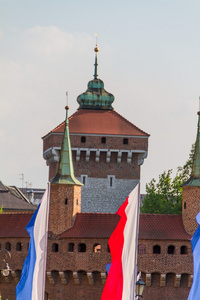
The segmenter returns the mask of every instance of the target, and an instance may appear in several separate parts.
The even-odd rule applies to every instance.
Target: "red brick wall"
[[[81,186],[68,185],[62,184],[51,184],[50,199],[50,204],[49,227],[49,231],[56,235],[61,233],[73,225],[74,219],[74,217],[76,213],[81,211]],[[67,205],[65,202],[67,198]]]
[[[194,231],[197,229],[198,225],[196,221],[196,216],[200,211],[200,187],[187,186],[183,186],[183,193],[182,212],[182,216],[183,222],[185,229],[189,234],[193,235]]]

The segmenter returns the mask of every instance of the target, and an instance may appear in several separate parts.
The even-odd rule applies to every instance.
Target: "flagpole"
[[[48,182],[48,188],[47,186],[48,191],[47,196],[48,201],[47,202],[47,206],[46,223],[46,233],[47,231],[46,238],[46,244],[45,259],[44,258],[45,263],[43,277],[43,287],[42,285],[43,292],[42,290],[43,300],[44,300],[45,295],[45,291],[46,277],[46,272],[47,258],[47,254],[48,238],[48,228],[49,214],[50,198],[50,182]]]
[[[136,265],[135,272],[135,278],[137,278],[137,263],[138,247],[138,241],[139,229],[139,225],[140,209],[140,182],[137,184],[139,185],[138,188],[138,209],[137,220],[136,239],[136,244],[135,259],[135,267]],[[135,283],[135,291],[136,289],[136,281]]]

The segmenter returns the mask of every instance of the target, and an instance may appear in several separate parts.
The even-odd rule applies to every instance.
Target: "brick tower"
[[[149,135],[128,121],[113,109],[114,96],[104,89],[104,82],[98,78],[97,71],[97,54],[99,50],[96,45],[95,50],[94,80],[89,81],[87,90],[76,98],[80,108],[69,118],[70,141],[71,140],[73,156],[75,175],[84,185],[82,188],[82,212],[104,212],[115,213],[131,191],[136,185],[140,179],[140,167],[147,156]],[[62,137],[65,126],[64,122],[43,137],[43,155],[49,167],[49,179],[54,177],[59,159]]]
[[[81,189],[82,183],[77,180],[74,175],[71,146],[70,143],[69,132],[68,111],[69,107],[66,105],[66,117],[65,126],[62,143],[61,150],[60,158],[56,174],[51,181],[50,203],[49,226],[49,232],[54,235],[58,235],[73,225],[74,219],[76,213],[81,211]]]
[[[198,112],[198,124],[196,141],[195,145],[195,149],[192,168],[192,172],[190,177],[189,180],[182,185],[183,189],[183,195],[182,212],[182,216],[185,229],[189,234],[193,235],[194,232],[198,226],[197,222],[196,221],[196,215],[199,213],[200,209],[200,112]]]

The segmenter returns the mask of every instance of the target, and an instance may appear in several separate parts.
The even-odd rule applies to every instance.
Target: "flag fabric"
[[[50,193],[50,185],[48,182],[48,186],[38,207],[31,219],[26,227],[26,229],[30,237],[29,250],[27,257],[25,258],[20,280],[16,288],[16,300],[43,300],[44,298],[45,277],[46,269],[47,238],[48,228],[49,205]]]
[[[194,263],[193,272],[193,282],[188,298],[188,300],[199,300],[200,298],[200,280],[199,282],[200,274],[200,226],[199,226],[198,226],[191,240],[193,256],[193,265]],[[200,225],[200,213],[198,213],[196,217],[197,223]]]
[[[130,194],[126,200],[119,209],[117,213],[121,217],[119,222],[109,240],[109,245],[112,259],[110,269],[101,298],[101,300],[108,300],[112,299],[119,300],[135,300],[135,287],[137,271],[136,263],[137,259],[138,230],[139,225],[140,189],[139,190],[139,183]]]

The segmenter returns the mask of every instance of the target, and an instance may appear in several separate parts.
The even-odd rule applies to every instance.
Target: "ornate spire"
[[[96,47],[94,48],[95,54],[95,63],[94,67],[95,65],[94,74],[94,79],[97,79],[98,75],[97,74],[97,65],[98,67],[97,60],[97,54],[99,50],[97,43],[96,42]],[[95,34],[96,36],[97,38],[97,34]]]
[[[51,183],[65,184],[72,185],[82,185],[82,183],[77,180],[74,175],[74,171],[72,157],[72,153],[70,140],[69,133],[69,126],[68,115],[69,105],[64,108],[66,109],[66,113],[65,128],[62,143],[60,157],[56,175],[55,176],[51,181]]]
[[[190,178],[182,185],[185,186],[200,186],[200,111],[198,111],[198,118],[197,133],[195,145],[195,150],[193,159],[192,170]]]
[[[79,108],[84,109],[94,109],[109,110],[113,110],[112,104],[114,100],[114,96],[110,93],[107,92],[104,88],[104,82],[100,79],[96,78],[98,77],[97,70],[98,63],[97,62],[97,54],[99,50],[98,46],[96,41],[96,47],[94,48],[95,54],[95,62],[94,67],[95,65],[94,72],[94,79],[88,82],[88,88],[85,93],[83,93],[77,97],[77,101],[80,105]]]

